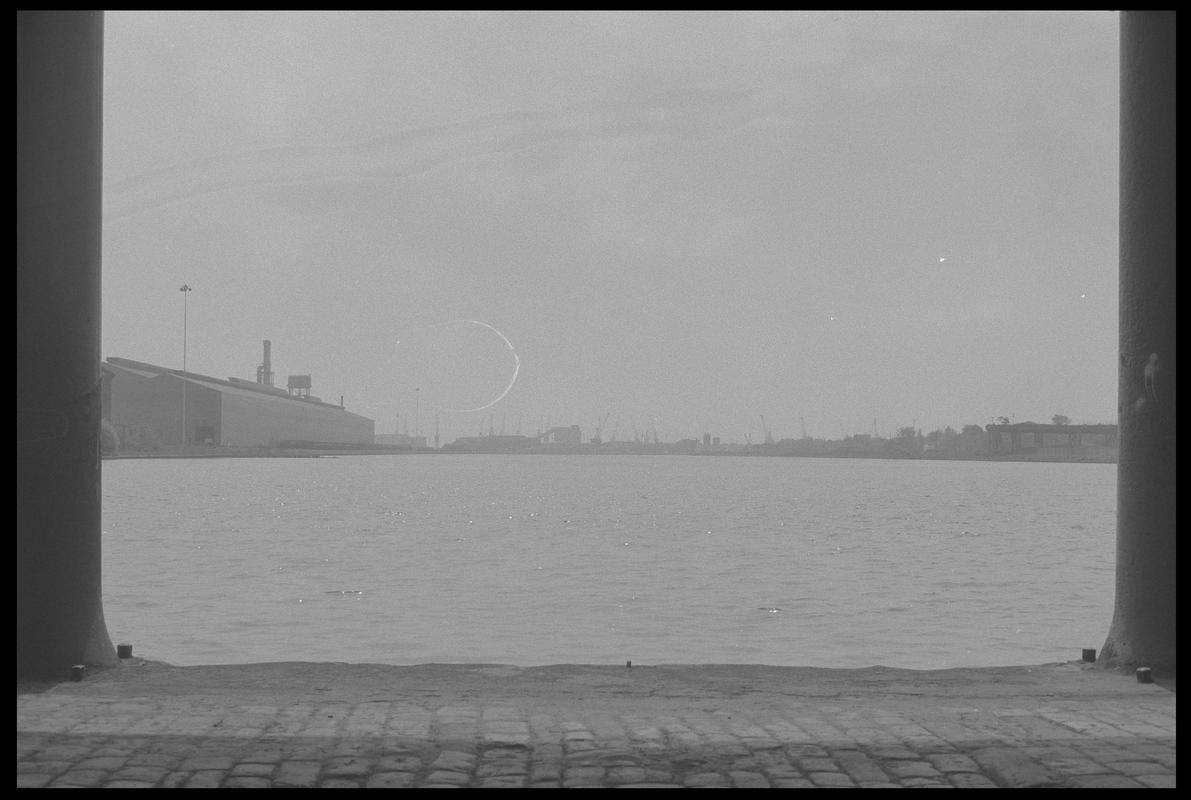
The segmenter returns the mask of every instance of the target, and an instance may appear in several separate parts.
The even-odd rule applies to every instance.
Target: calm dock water
[[[138,655],[185,665],[299,660],[392,663],[747,663],[848,668],[875,665],[912,668],[1030,664],[1077,659],[1082,647],[1101,647],[1112,615],[1115,544],[1116,465],[659,456],[449,455],[276,459],[121,460],[103,462],[105,615],[113,640],[133,643]]]

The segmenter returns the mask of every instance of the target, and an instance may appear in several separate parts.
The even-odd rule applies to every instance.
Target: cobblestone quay
[[[1077,662],[1026,667],[918,671],[875,668],[852,670],[730,665],[545,666],[447,665],[400,666],[306,663],[181,667],[131,658],[118,667],[89,673],[79,682],[17,685],[17,787],[835,787],[1175,787],[1175,695],[1173,683],[1158,685]]]

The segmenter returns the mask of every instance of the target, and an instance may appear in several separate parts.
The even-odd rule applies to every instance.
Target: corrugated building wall
[[[153,442],[162,447],[178,447],[182,440],[182,422],[181,415],[183,378],[172,374],[147,375],[144,371],[117,368],[105,368],[104,394],[109,403],[104,416],[114,426],[121,441],[128,442],[135,438],[142,443]],[[214,389],[186,381],[186,417],[188,437],[192,442],[201,440],[195,436],[200,430],[213,429],[212,439],[217,442],[221,411],[220,395]]]
[[[293,441],[352,444],[373,444],[374,422],[335,406],[291,398],[280,398],[235,388],[228,388],[222,392],[223,416],[221,445],[251,445]]]

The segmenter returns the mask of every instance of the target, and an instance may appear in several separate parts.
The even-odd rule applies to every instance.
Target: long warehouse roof
[[[131,371],[147,378],[168,374],[224,392],[245,395],[263,395],[313,405],[342,410],[341,406],[314,399],[292,395],[287,391],[270,386],[266,386],[244,379],[232,378],[225,380],[192,372],[172,369],[153,364],[116,357],[108,357],[107,363],[117,367]]]

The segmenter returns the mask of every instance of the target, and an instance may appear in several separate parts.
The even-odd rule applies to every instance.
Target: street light
[[[193,289],[188,285],[184,284],[179,290],[184,294],[184,326],[183,349],[182,403],[181,438],[181,447],[184,448],[187,438],[186,433],[187,429],[186,420],[186,377],[187,351],[187,305],[188,295]]]
[[[415,439],[420,433],[419,417],[420,409],[420,387],[415,387],[415,394],[416,401],[415,410]]]

